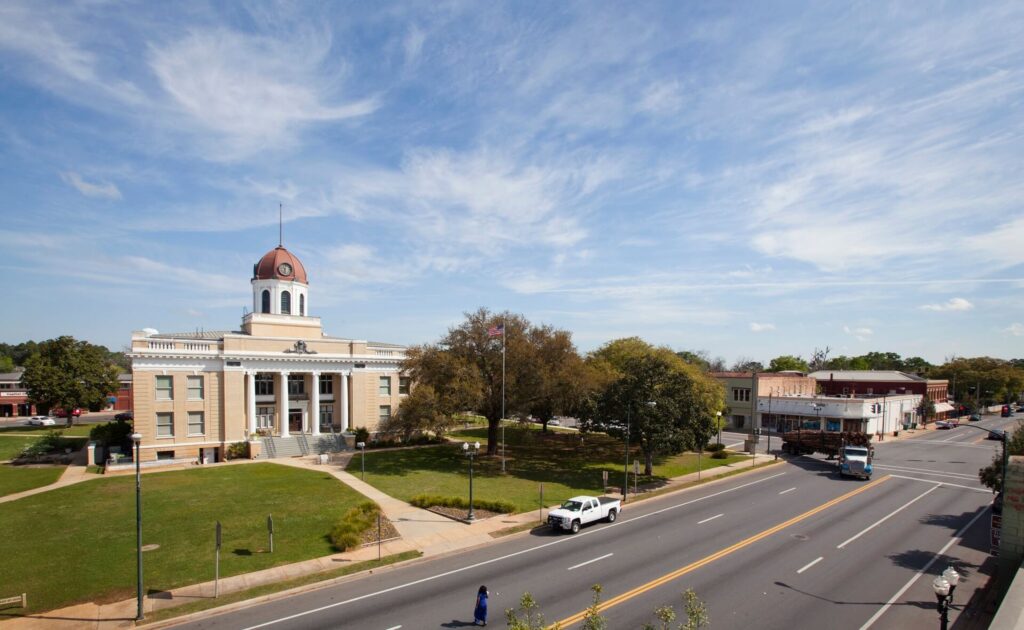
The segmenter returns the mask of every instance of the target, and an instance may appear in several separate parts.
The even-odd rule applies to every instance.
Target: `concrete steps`
[[[260,438],[262,445],[259,459],[270,459],[303,456],[313,454],[322,454],[338,452],[346,450],[346,444],[341,434],[323,434],[316,436],[309,434],[298,433],[285,437],[276,436]]]

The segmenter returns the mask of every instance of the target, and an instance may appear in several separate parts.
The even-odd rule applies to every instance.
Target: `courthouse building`
[[[373,432],[396,410],[410,383],[399,372],[406,348],[398,345],[324,335],[319,317],[311,316],[312,298],[305,268],[291,252],[279,245],[254,264],[252,280],[252,311],[243,316],[240,330],[162,334],[152,328],[134,332],[131,340],[132,390],[135,430],[142,434],[141,462],[220,461],[231,444],[249,442],[253,456],[270,457],[320,452],[342,448],[341,434],[362,426]]]

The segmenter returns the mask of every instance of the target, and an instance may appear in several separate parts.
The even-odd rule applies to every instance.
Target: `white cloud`
[[[242,153],[291,140],[291,134],[304,125],[315,122],[336,121],[368,115],[380,106],[376,98],[364,98],[345,103],[329,104],[337,78],[320,70],[320,63],[326,63],[331,43],[308,32],[297,44],[264,37],[250,36],[223,29],[218,30],[196,30],[170,45],[152,48],[150,63],[163,88],[173,99],[178,108],[205,129],[220,134],[233,141],[233,149]],[[332,59],[332,67],[343,67]]]
[[[61,178],[67,183],[75,188],[82,194],[88,197],[112,199],[118,200],[122,199],[121,193],[115,184],[110,182],[102,183],[91,183],[84,180],[78,173],[69,171],[61,174]]]
[[[683,101],[681,88],[678,81],[667,81],[650,84],[637,104],[638,110],[660,115],[672,114],[679,110]]]
[[[935,311],[965,311],[973,309],[975,305],[963,298],[955,297],[944,303],[925,304],[920,307],[922,310]]]
[[[1024,324],[1018,323],[1013,323],[1008,327],[1004,331],[1009,333],[1015,336],[1024,336]]]
[[[848,335],[852,336],[859,341],[865,341],[875,333],[871,328],[861,327],[852,328],[845,325],[843,327],[843,332]]]
[[[756,333],[760,332],[771,331],[775,330],[775,325],[771,323],[766,323],[750,322],[749,327],[751,331]]]

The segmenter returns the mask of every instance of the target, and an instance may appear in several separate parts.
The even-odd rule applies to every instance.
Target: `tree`
[[[520,599],[520,611],[518,612],[514,609],[505,609],[508,630],[544,630],[548,628],[551,630],[560,630],[562,626],[559,622],[549,627],[545,622],[544,617],[539,608],[539,605],[529,592],[525,592]]]
[[[979,481],[997,493],[1002,490],[1002,452],[994,455],[989,466],[979,470]],[[1024,455],[1024,420],[1018,420],[1016,427],[1012,429],[1006,429],[1006,441],[1003,446],[1008,450],[1008,456]]]
[[[594,594],[591,605],[588,608],[584,617],[582,626],[583,630],[606,630],[608,626],[607,621],[601,614],[601,607],[600,609],[602,586],[599,584],[594,584],[591,588]]]
[[[652,475],[655,454],[672,454],[704,446],[715,432],[714,421],[716,412],[724,407],[724,394],[721,384],[694,366],[683,361],[667,348],[656,348],[635,337],[610,342],[590,355],[587,362],[601,366],[597,371],[612,375],[611,381],[598,398],[591,414],[582,417],[586,430],[601,430],[624,440],[628,428],[630,441],[638,444],[644,457],[646,475]]]
[[[920,357],[910,357],[903,360],[903,364],[902,371],[923,376],[927,376],[930,370],[934,368],[934,366],[924,359]]]
[[[679,630],[696,630],[709,624],[709,619],[706,606],[691,588],[682,593],[683,605],[683,611],[686,616],[686,621],[675,627]],[[676,620],[677,614],[673,606],[669,605],[655,609],[654,614],[660,623],[657,627],[647,623],[643,626],[644,630],[672,630],[672,622]]]
[[[831,349],[827,345],[824,349],[816,348],[812,354],[812,357],[808,365],[810,371],[816,371],[824,369],[828,366],[828,356]]]
[[[396,412],[382,425],[381,430],[386,433],[400,435],[405,442],[415,435],[430,432],[440,436],[452,427],[455,422],[454,416],[442,413],[440,404],[433,388],[429,385],[424,384],[415,388],[404,398]]]
[[[509,313],[494,314],[483,308],[467,314],[464,323],[450,329],[440,342],[411,348],[402,367],[416,386],[428,385],[433,389],[437,413],[450,416],[458,412],[473,409],[488,419],[488,455],[495,455],[499,445],[498,433],[503,409],[502,354],[504,348],[506,372],[504,386],[505,416],[539,410],[550,417],[575,406],[571,396],[579,390],[573,387],[559,388],[574,379],[571,370],[562,369],[561,363],[576,364],[571,357],[576,352],[569,333],[548,327],[535,327],[522,316]],[[493,336],[488,332],[503,324],[503,336]]]
[[[531,392],[526,401],[526,411],[541,421],[543,431],[547,431],[549,421],[557,414],[567,412],[576,407],[581,397],[585,396],[587,387],[586,376],[582,369],[583,362],[571,340],[570,333],[547,326],[533,327],[527,334],[534,353],[534,370],[528,386]]]
[[[37,352],[26,360],[22,383],[26,386],[30,400],[35,404],[51,408],[58,407],[66,410],[68,426],[73,422],[72,410],[76,408],[102,405],[108,395],[117,391],[119,369],[110,362],[109,350],[63,335],[57,339],[45,341],[38,345]]]
[[[936,414],[936,409],[934,401],[925,397],[919,406],[918,410],[926,425],[929,419],[930,418],[934,418]]]
[[[988,404],[994,399],[1006,402],[1017,399],[1024,390],[1024,369],[1017,367],[1008,361],[989,357],[977,357],[973,358],[956,358],[932,369],[930,373],[930,377],[948,379],[956,382],[957,398],[962,401],[971,400],[978,405]]]
[[[731,371],[740,372],[761,372],[765,371],[762,363],[758,361],[754,360],[749,357],[739,357],[730,369]]]
[[[14,371],[15,367],[14,361],[11,357],[5,356],[0,356],[0,373],[9,373]]]
[[[800,357],[791,355],[782,355],[771,360],[768,369],[769,372],[791,371],[808,372],[809,368],[808,364]]]

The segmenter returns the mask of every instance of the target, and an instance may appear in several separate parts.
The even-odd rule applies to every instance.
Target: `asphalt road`
[[[504,626],[503,609],[515,606],[525,590],[536,597],[548,621],[573,620],[589,605],[591,584],[602,583],[604,600],[616,602],[605,612],[610,628],[636,628],[654,620],[652,611],[669,603],[680,609],[680,592],[690,587],[706,602],[714,628],[786,627],[873,628],[925,627],[936,622],[929,582],[950,561],[957,562],[955,539],[963,533],[977,546],[987,545],[989,492],[977,483],[977,469],[989,462],[999,446],[982,432],[962,427],[906,440],[877,443],[875,478],[868,482],[837,477],[830,462],[808,456],[681,493],[629,505],[617,523],[591,526],[576,536],[547,532],[514,537],[482,548],[382,571],[337,585],[185,624],[188,628],[449,628],[471,626],[474,594],[481,583],[490,588],[490,625]],[[998,429],[1014,421],[994,418],[979,424]],[[925,566],[928,573],[914,580]]]

